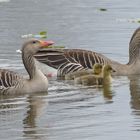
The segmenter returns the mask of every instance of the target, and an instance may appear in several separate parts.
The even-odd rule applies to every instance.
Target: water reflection
[[[113,91],[111,85],[107,85],[103,86],[103,95],[106,100],[111,101],[112,101],[114,91],[113,93]]]
[[[28,104],[29,104],[27,108],[27,111],[26,116],[23,120],[24,128],[23,134],[24,133],[23,137],[34,139],[41,139],[42,137],[42,135],[40,135],[41,131],[37,124],[37,121],[40,116],[41,118],[41,115],[43,115],[44,110],[47,106],[47,102],[43,99],[44,95],[46,96],[47,95],[46,93],[44,94],[45,93],[41,94],[40,93],[37,95],[30,95],[27,100]]]
[[[21,104],[22,106],[22,100],[24,100],[24,97],[20,95],[21,96],[18,95],[17,97],[14,93],[14,95],[0,95],[0,113],[3,112],[8,113],[8,111],[13,110],[17,110],[20,106]]]
[[[127,77],[130,79],[130,89],[131,99],[130,104],[131,102],[131,108],[135,110],[132,111],[135,112],[135,115],[140,115],[140,77],[138,76],[131,76]]]
[[[113,85],[111,84],[106,84],[108,85],[99,86],[95,87],[97,86],[82,86],[82,84],[80,88],[83,89],[81,88],[85,89],[83,88],[87,89],[85,88],[90,89],[88,88],[93,89],[93,92],[96,88],[97,90],[97,91],[101,92],[103,95],[104,98],[107,102],[110,101],[108,102],[112,101],[114,94]],[[78,86],[75,84],[74,84],[73,80],[70,80],[68,83],[72,85]]]
[[[10,120],[13,125],[13,132],[18,131],[18,133],[22,130],[18,130],[17,125],[18,127],[19,120],[24,120],[22,121],[23,129],[23,138],[24,137],[28,139],[41,139],[46,133],[43,132],[42,128],[38,127],[38,126],[37,122],[44,113],[44,109],[47,107],[47,103],[44,97],[46,97],[47,93],[40,93],[38,94],[34,94],[26,95],[28,94],[22,95],[4,95],[0,95],[0,118],[1,118],[0,122],[1,126],[3,126],[10,130],[9,127],[9,122]],[[19,112],[24,112],[25,110],[25,117],[24,117],[17,119],[16,118]],[[5,130],[3,130],[4,132],[5,134]],[[43,133],[43,135],[40,134]],[[7,136],[2,136],[5,137]],[[22,114],[21,116],[23,116]]]
[[[139,131],[140,129],[140,76],[138,75],[134,76],[130,76],[128,77],[130,80],[130,91],[131,97],[130,104],[132,109],[132,113],[134,116],[134,125],[135,131]]]

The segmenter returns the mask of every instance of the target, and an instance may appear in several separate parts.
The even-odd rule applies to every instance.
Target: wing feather
[[[41,62],[47,64],[47,65],[52,67],[56,69],[58,69],[58,74],[59,76],[63,76],[68,73],[75,71],[86,69],[91,69],[95,63],[100,63],[105,64],[110,62],[111,60],[106,57],[103,55],[102,54],[91,51],[79,49],[43,49],[43,51],[39,51],[35,56],[36,59]]]
[[[16,73],[15,72],[4,69],[0,69],[0,87],[3,88],[8,88],[16,85],[18,82],[22,77],[21,77]]]

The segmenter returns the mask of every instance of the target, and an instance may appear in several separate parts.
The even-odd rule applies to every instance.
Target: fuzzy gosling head
[[[96,75],[100,74],[102,71],[102,66],[103,68],[102,64],[97,63],[93,65],[93,73]]]
[[[110,66],[112,65],[106,64],[108,65],[104,65],[103,68],[103,72],[107,74],[107,73],[110,74],[113,72],[115,72],[115,70]]]

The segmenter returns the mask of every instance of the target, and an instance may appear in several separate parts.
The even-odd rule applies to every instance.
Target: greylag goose
[[[96,75],[90,74],[91,75],[87,75],[75,78],[74,81],[76,84],[80,84],[88,86],[95,85],[106,85],[111,83],[112,79],[111,74],[113,71],[112,67],[111,66],[107,64],[108,65],[104,65],[103,67],[102,74],[100,73]]]
[[[99,53],[98,53],[91,51],[79,49],[61,49],[55,50],[57,49],[39,51],[35,56],[38,60],[39,61],[48,65],[58,70],[57,74],[59,75],[57,76],[63,76],[68,73],[85,69],[91,69],[94,64],[97,63],[106,64],[110,64],[115,71],[114,75],[123,75],[140,74],[140,28],[138,28],[133,34],[129,44],[129,62],[126,64],[122,64],[118,62],[112,60]]]
[[[22,51],[22,58],[25,68],[29,75],[29,79],[24,79],[23,77],[19,75],[15,72],[4,69],[0,69],[0,95],[14,94],[23,93],[41,92],[43,92],[47,91],[48,87],[48,82],[47,78],[39,69],[35,64],[35,61],[34,54],[41,49],[48,46],[52,45],[54,43],[51,41],[43,41],[34,39],[30,39],[23,44]]]
[[[73,80],[78,77],[91,74],[99,75],[102,71],[102,65],[97,63],[93,66],[92,70],[87,69],[89,70],[84,70],[72,72],[65,75],[65,80]]]

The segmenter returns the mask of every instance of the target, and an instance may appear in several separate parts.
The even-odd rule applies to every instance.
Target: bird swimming
[[[34,39],[30,39],[23,44],[22,51],[22,57],[23,63],[28,74],[29,74],[29,78],[27,78],[27,79],[15,72],[5,69],[0,69],[0,95],[17,94],[25,93],[42,92],[46,92],[48,89],[48,80],[47,78],[36,65],[35,62],[34,54],[35,54],[41,49],[46,48],[54,43],[53,41],[45,41]]]
[[[78,77],[86,75],[93,74],[97,75],[101,73],[102,69],[102,65],[97,63],[96,64],[92,66],[94,67],[90,70],[91,69],[85,70],[77,71],[69,73],[65,75],[65,80],[73,80]]]
[[[104,65],[102,69],[102,72],[101,72],[97,74],[92,75],[94,74],[92,74],[78,77],[74,79],[74,81],[76,84],[80,84],[88,86],[101,85],[106,85],[110,84],[112,80],[111,73],[114,72],[114,71],[111,66],[107,64],[108,65]]]
[[[140,28],[136,29],[132,36],[130,40],[129,47],[129,60],[127,64],[122,64],[116,61],[112,60],[105,56],[100,53],[99,53],[92,51],[80,49],[55,49],[47,50],[40,51],[35,54],[35,58],[39,61],[45,64],[58,70],[57,75],[61,77],[65,76],[67,74],[71,73],[75,71],[79,71],[83,70],[92,69],[92,66],[96,63],[105,64],[103,65],[108,64],[116,71],[114,74],[115,75],[129,75],[140,74]]]

